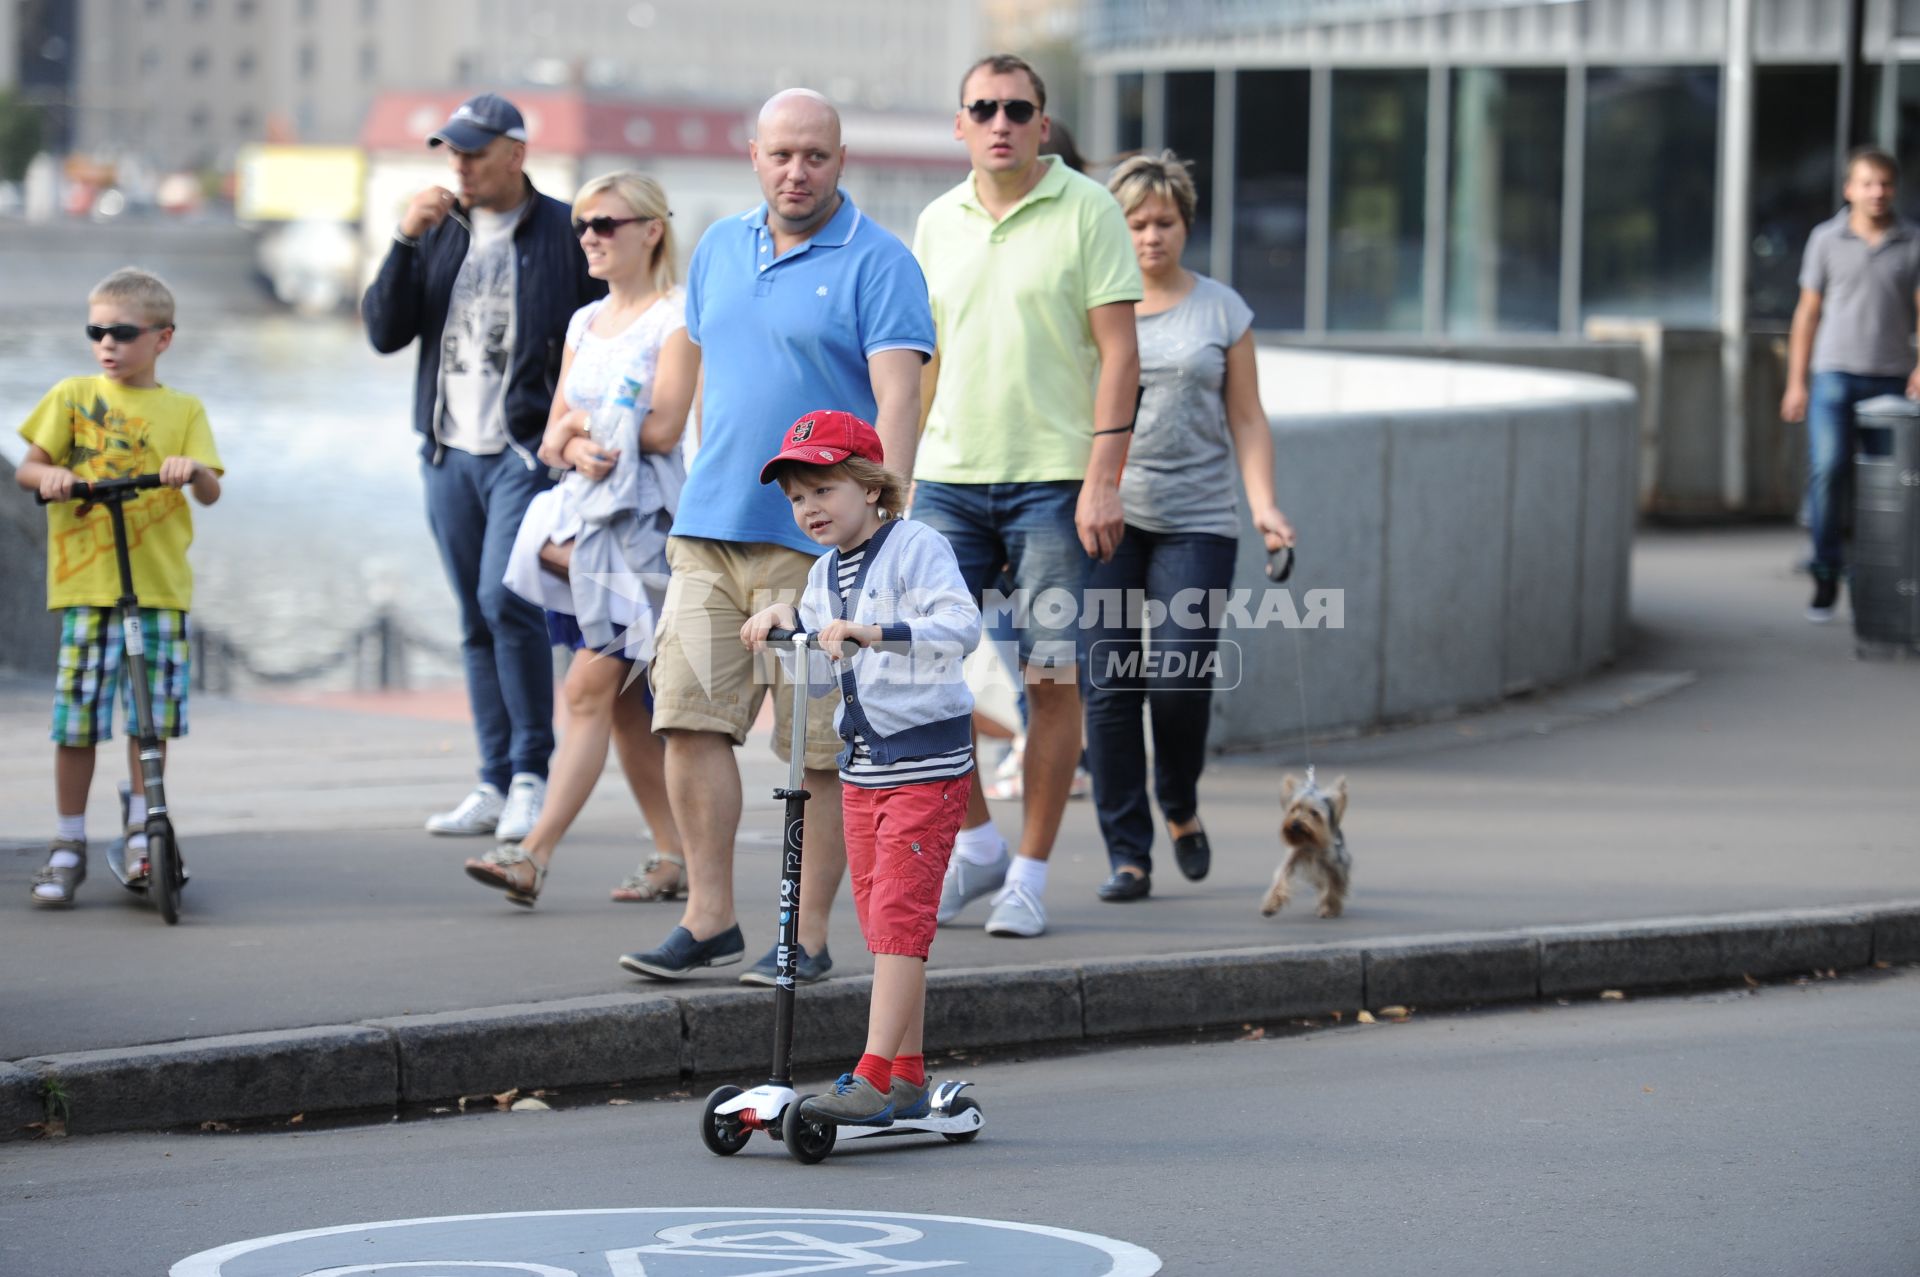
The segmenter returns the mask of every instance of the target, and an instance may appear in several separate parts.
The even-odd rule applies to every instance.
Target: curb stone
[[[58,1077],[71,1101],[68,1129],[71,1134],[172,1127],[209,1120],[248,1120],[391,1104],[398,1089],[398,1062],[390,1033],[352,1026],[327,1026],[216,1037],[145,1046],[103,1049],[41,1057],[19,1062],[43,1079]]]
[[[37,1074],[13,1064],[0,1062],[0,1140],[25,1137],[28,1133],[25,1128],[30,1124],[44,1120],[44,1107],[39,1090],[41,1079]]]
[[[681,1069],[681,1007],[670,998],[618,994],[362,1021],[362,1026],[392,1036],[399,1061],[398,1096],[402,1102],[429,1101],[464,1095],[500,1093],[536,1077],[541,1088],[616,1082],[635,1076],[669,1076]]]
[[[1375,941],[1228,950],[1044,966],[938,971],[929,977],[928,1038],[946,1049],[982,1049],[1227,1027],[1392,1005],[1429,1008],[1542,998],[1612,989],[1655,989],[1920,961],[1920,899],[1857,906],[1392,938]],[[46,1056],[0,1064],[0,1140],[20,1138],[43,1116],[40,1083],[57,1076],[72,1100],[69,1131],[82,1134],[357,1110],[504,1090],[612,1083],[669,1083],[766,1066],[771,1048],[770,990],[722,988],[681,993],[617,994]],[[796,1005],[795,1060],[804,1067],[845,1060],[863,1044],[870,978],[864,976],[805,987]]]

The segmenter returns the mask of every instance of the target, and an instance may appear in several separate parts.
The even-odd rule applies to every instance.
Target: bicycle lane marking
[[[181,1259],[170,1270],[170,1277],[352,1277],[391,1272],[416,1277],[474,1277],[486,1273],[542,1277],[666,1277],[724,1272],[730,1277],[794,1277],[816,1273],[905,1273],[937,1269],[1057,1277],[1148,1277],[1161,1271],[1160,1257],[1130,1242],[1048,1225],[928,1214],[739,1207],[655,1207],[536,1211],[430,1217],[329,1226],[231,1243]]]

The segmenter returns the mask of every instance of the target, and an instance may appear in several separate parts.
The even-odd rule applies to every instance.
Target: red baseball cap
[[[793,462],[822,467],[837,465],[852,456],[859,456],[879,464],[884,464],[882,444],[873,426],[850,412],[836,410],[819,410],[802,415],[785,434],[780,452],[763,466],[760,479],[764,485],[773,481],[775,467],[781,463]]]

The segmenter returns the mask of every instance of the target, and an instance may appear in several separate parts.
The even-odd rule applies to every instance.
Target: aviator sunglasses
[[[86,334],[91,342],[97,343],[111,336],[116,342],[124,344],[133,341],[141,335],[148,332],[155,332],[174,327],[170,324],[143,326],[128,324],[98,325],[89,323],[85,327]]]
[[[576,238],[583,238],[590,228],[600,238],[611,238],[619,228],[628,224],[656,220],[651,217],[643,217],[639,216],[623,218],[602,216],[584,220],[576,219],[572,221],[572,228]]]
[[[1025,125],[1033,119],[1037,108],[1033,102],[1023,99],[989,99],[983,98],[962,105],[974,121],[982,124],[990,122],[1000,110],[1004,110],[1009,122],[1015,125]]]

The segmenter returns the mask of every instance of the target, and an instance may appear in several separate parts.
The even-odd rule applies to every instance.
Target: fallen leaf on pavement
[[[513,1088],[504,1092],[494,1094],[491,1097],[499,1111],[508,1111],[513,1102],[519,1095],[519,1088]]]
[[[1655,1092],[1655,1088],[1651,1085],[1643,1086],[1643,1092],[1650,1094]]]
[[[300,1113],[294,1115],[288,1119],[287,1125],[301,1125],[304,1121],[304,1113]]]
[[[1252,1027],[1250,1031],[1237,1038],[1236,1041],[1247,1042],[1259,1041],[1265,1038],[1265,1029],[1261,1027]]]
[[[1334,1010],[1329,1013],[1331,1017],[1336,1023],[1342,1021],[1344,1013],[1338,1010]]]
[[[67,1137],[66,1124],[63,1119],[55,1118],[43,1122],[29,1123],[25,1128],[38,1132],[35,1138],[50,1139],[61,1139]]]
[[[1743,973],[1743,980],[1749,988],[1756,988],[1760,987],[1760,982],[1750,974]]]
[[[214,1120],[210,1120],[201,1122],[199,1129],[205,1132],[227,1132],[233,1130],[232,1126],[225,1122]]]
[[[610,1098],[605,1102],[610,1106],[628,1106],[633,1104],[632,1100],[624,1098]]]
[[[1615,989],[1603,990],[1599,995],[1600,1000],[1621,1001],[1625,1000],[1626,995],[1623,991]]]
[[[1404,1020],[1410,1017],[1411,1012],[1408,1007],[1400,1005],[1389,1005],[1379,1009],[1378,1015],[1393,1020]]]
[[[1357,1023],[1366,1024],[1371,1024],[1376,1023],[1374,1016],[1369,1012],[1365,1010],[1361,1010],[1356,1013],[1355,1019]]]
[[[513,1102],[508,1107],[510,1111],[518,1112],[533,1111],[550,1111],[551,1106],[542,1100],[530,1096]]]
[[[436,1115],[449,1113],[455,1110],[450,1106],[435,1106],[430,1109],[430,1113]]]

